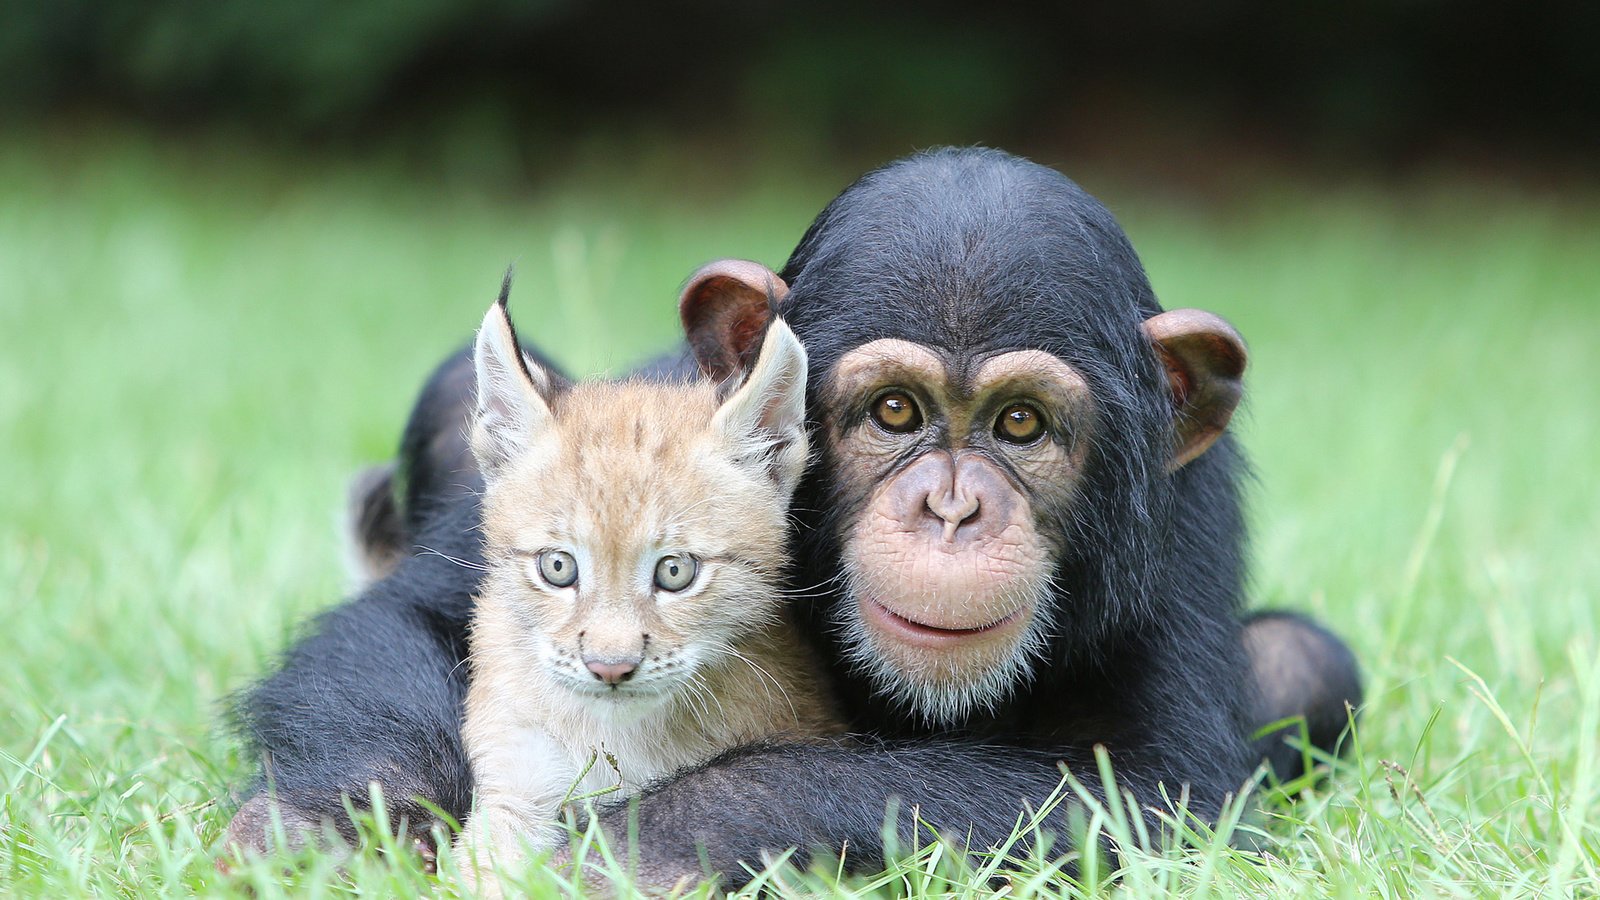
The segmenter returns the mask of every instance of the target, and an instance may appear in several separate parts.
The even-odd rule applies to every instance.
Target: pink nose
[[[585,658],[585,664],[587,669],[607,685],[615,686],[631,678],[640,660],[636,659],[617,659]]]

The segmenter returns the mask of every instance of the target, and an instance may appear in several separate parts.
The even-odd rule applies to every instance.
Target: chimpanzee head
[[[1056,171],[998,151],[936,150],[897,162],[864,176],[832,202],[811,226],[779,277],[757,264],[730,260],[705,267],[688,282],[680,304],[690,341],[705,372],[724,378],[742,369],[775,305],[806,345],[810,361],[809,405],[818,453],[796,503],[802,571],[842,652],[879,693],[930,723],[951,724],[1011,697],[1046,656],[1092,654],[1117,632],[1153,615],[1151,575],[1170,537],[1177,485],[1221,434],[1240,398],[1245,351],[1237,332],[1216,316],[1193,309],[1162,312],[1132,246],[1108,210]]]

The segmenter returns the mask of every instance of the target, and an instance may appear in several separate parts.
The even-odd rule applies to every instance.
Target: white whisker
[[[789,707],[791,716],[798,721],[799,716],[792,699],[780,681],[764,668],[730,645],[721,644],[705,646],[709,651],[731,656],[741,661],[750,667],[775,688],[784,702]]]
[[[427,555],[436,556],[463,568],[480,572],[489,572],[488,566],[461,559],[423,545],[416,545],[416,549],[420,551],[417,555]]]

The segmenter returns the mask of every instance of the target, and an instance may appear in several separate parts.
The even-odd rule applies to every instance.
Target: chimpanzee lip
[[[913,643],[940,646],[962,641],[997,631],[1017,620],[1023,615],[1024,609],[1019,609],[991,623],[971,628],[944,628],[917,621],[895,612],[878,600],[869,597],[862,600],[865,614],[878,620],[878,624],[896,632]]]

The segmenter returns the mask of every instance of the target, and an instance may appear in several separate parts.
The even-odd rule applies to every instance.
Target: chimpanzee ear
[[[744,382],[719,408],[711,424],[728,444],[736,460],[763,467],[787,497],[792,494],[805,470],[809,450],[805,424],[805,400],[807,380],[806,351],[782,318],[774,318],[767,329],[756,360]]]
[[[1247,358],[1244,342],[1236,330],[1221,318],[1209,312],[1192,309],[1177,309],[1151,316],[1142,326],[1158,353],[1168,376],[1174,408],[1175,437],[1168,471],[1174,471],[1201,455],[1221,436],[1242,397],[1242,378]]]
[[[680,315],[687,339],[703,374],[714,380],[724,381],[748,371],[760,347],[767,324],[774,316],[774,306],[788,294],[788,287],[775,273],[761,264],[743,260],[727,259],[706,264],[690,277],[680,296]]]
[[[522,353],[507,307],[510,278],[509,272],[501,296],[488,311],[478,332],[474,349],[476,392],[471,437],[472,452],[484,473],[494,474],[525,452],[540,429],[547,427],[551,417],[550,402],[562,385],[561,380]]]

